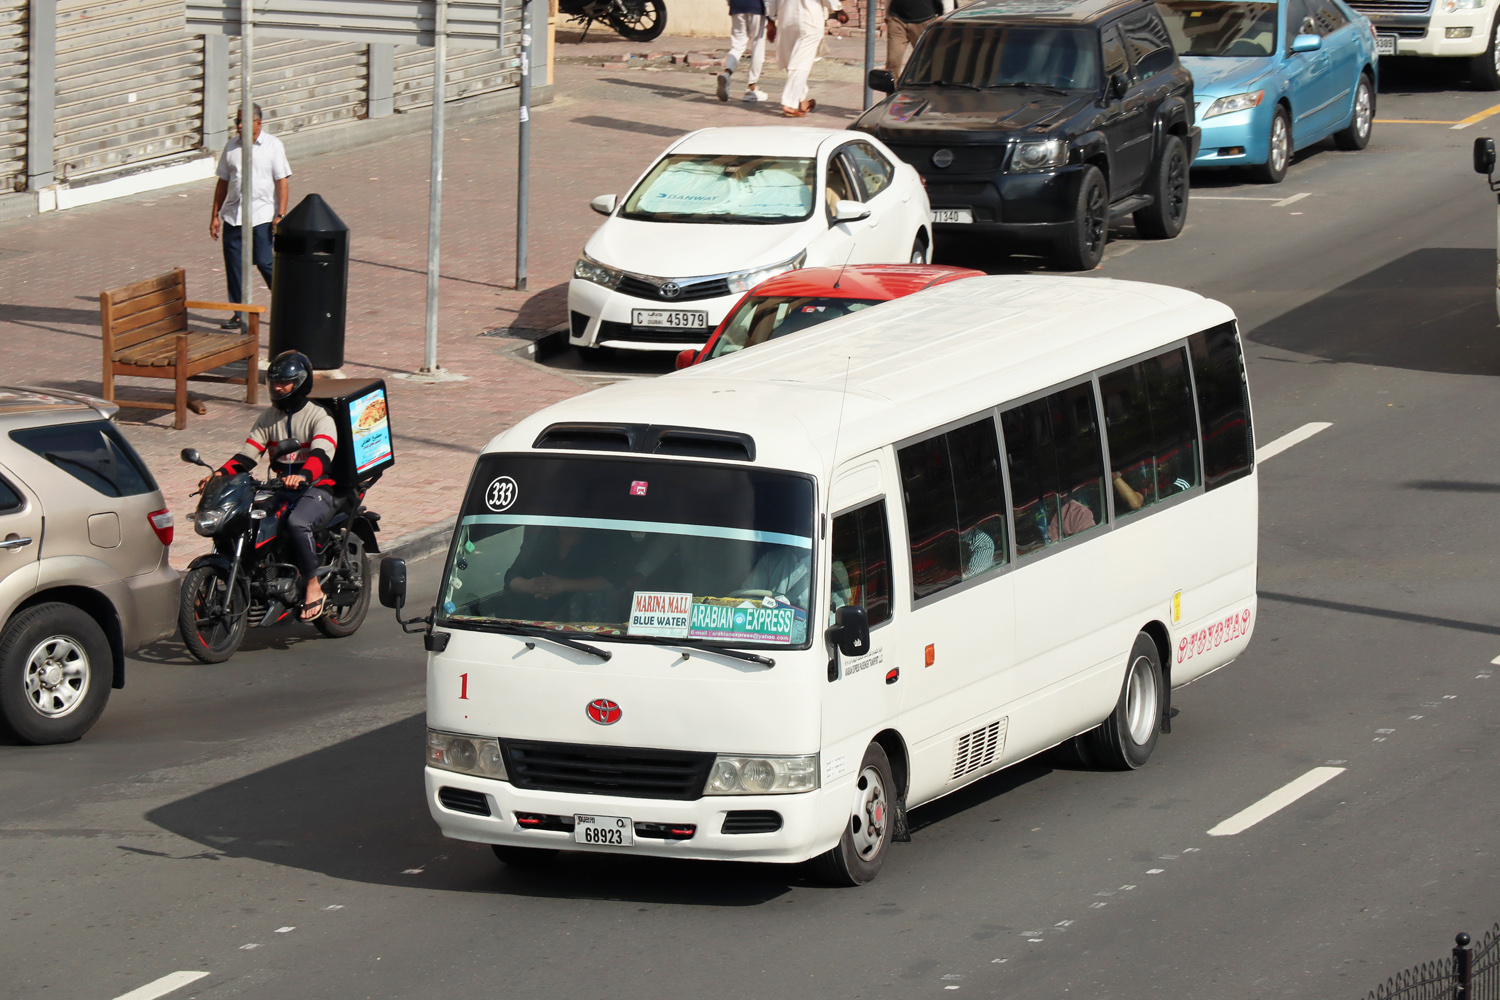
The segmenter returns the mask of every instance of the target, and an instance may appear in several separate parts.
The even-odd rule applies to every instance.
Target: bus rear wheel
[[[1113,770],[1132,770],[1144,766],[1150,759],[1159,737],[1165,696],[1163,672],[1156,643],[1146,632],[1140,632],[1134,642],[1123,687],[1114,711],[1102,724],[1077,739],[1086,746],[1089,760],[1096,766]]]
[[[861,765],[850,816],[839,842],[833,849],[814,859],[814,866],[819,878],[830,885],[850,887],[866,884],[874,880],[882,869],[893,835],[897,792],[887,754],[879,744],[873,743],[866,750]]]

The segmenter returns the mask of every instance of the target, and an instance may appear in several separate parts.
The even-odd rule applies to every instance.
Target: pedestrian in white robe
[[[809,73],[818,56],[829,18],[835,18],[842,24],[847,23],[848,15],[843,11],[840,0],[766,0],[769,38],[778,43],[778,60],[788,74],[781,96],[782,114],[787,117],[803,117],[816,106],[816,101],[807,97]]]

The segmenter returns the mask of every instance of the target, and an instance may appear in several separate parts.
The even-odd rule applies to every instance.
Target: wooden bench
[[[206,411],[200,400],[188,397],[187,380],[224,381],[246,385],[246,402],[257,403],[260,314],[266,311],[265,306],[187,300],[185,270],[178,268],[164,274],[99,294],[103,343],[102,397],[115,402],[115,375],[175,380],[176,388],[174,401],[137,400],[121,401],[123,406],[175,411],[174,429],[184,429],[188,407],[201,414]],[[188,330],[187,309],[246,313],[248,317],[248,333],[213,333]],[[245,378],[210,376],[203,374],[239,359],[247,362]]]

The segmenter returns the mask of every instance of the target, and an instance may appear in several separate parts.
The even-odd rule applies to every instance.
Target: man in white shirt
[[[253,260],[269,288],[272,280],[272,229],[288,211],[290,170],[283,144],[275,137],[262,131],[262,111],[257,103],[253,106],[252,205],[251,213]],[[228,142],[218,164],[216,185],[209,231],[212,239],[219,240],[222,226],[223,259],[225,263],[229,302],[241,303],[241,257],[243,241],[241,213],[241,117],[237,115],[234,135]],[[220,325],[226,329],[243,327],[243,316],[238,314]]]
[[[766,0],[768,22],[767,39],[778,42],[778,59],[787,74],[781,97],[782,113],[784,117],[804,117],[816,107],[816,101],[807,96],[809,74],[819,55],[828,20],[835,17],[841,25],[848,22],[848,15],[842,8],[841,0]]]

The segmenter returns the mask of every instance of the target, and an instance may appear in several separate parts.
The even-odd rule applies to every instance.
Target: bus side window
[[[864,607],[871,627],[890,619],[890,546],[885,501],[881,499],[836,517],[832,529],[832,583],[829,622],[833,623],[833,613],[842,605],[859,605]]]
[[[1102,451],[1091,383],[1083,383],[1001,413],[1010,477],[1018,554],[1029,554],[1083,532],[1105,521]]]
[[[1100,385],[1111,460],[1111,480],[1116,499],[1115,511],[1120,519],[1198,485],[1196,426],[1185,351],[1179,348],[1100,377]]]
[[[1189,341],[1201,426],[1204,479],[1206,488],[1210,490],[1248,475],[1252,468],[1254,451],[1249,400],[1240,345],[1233,322],[1189,337]]]
[[[1004,564],[1007,560],[1003,490],[999,464],[999,446],[993,419],[988,417],[898,450],[905,498],[915,598],[921,599]]]

